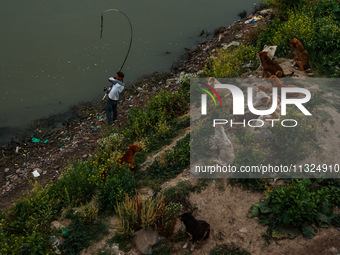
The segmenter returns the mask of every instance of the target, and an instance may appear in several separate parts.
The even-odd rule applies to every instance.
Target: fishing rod
[[[127,19],[129,23],[130,27],[130,31],[131,31],[129,47],[127,53],[123,62],[119,70],[119,73],[122,70],[125,63],[127,59],[130,52],[131,47],[132,43],[133,35],[133,31],[132,24],[128,16],[123,12],[117,9],[109,9],[107,10],[106,10],[102,13],[101,14],[101,29],[100,38],[102,38],[103,30],[103,20],[104,16],[103,13],[109,12],[113,11],[118,12],[124,15]]]
[[[128,50],[124,60],[119,70],[119,73],[122,70],[125,63],[127,59],[130,52],[131,47],[132,43],[133,35],[133,31],[132,24],[128,16],[123,12],[117,9],[107,9],[109,10],[105,10],[104,13],[112,11],[118,12],[124,15],[127,19],[129,23],[130,27],[130,41]],[[103,30],[103,22],[104,16],[102,12],[101,14],[101,29],[100,38],[102,38]],[[104,91],[105,93],[102,99],[102,101],[106,98],[107,94],[107,88],[104,88]]]

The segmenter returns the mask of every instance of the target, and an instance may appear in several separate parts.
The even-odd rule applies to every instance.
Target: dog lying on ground
[[[272,60],[274,57],[277,47],[278,46],[270,46],[264,45],[264,47],[262,51],[268,52],[268,57]],[[256,71],[258,71],[262,66],[261,62],[260,60],[260,65]],[[257,55],[258,57],[259,59],[259,55]]]
[[[294,48],[294,56],[295,54],[293,66],[297,65],[298,67],[301,71],[305,70],[308,72],[306,73],[312,74],[312,70],[310,69],[309,68],[309,57],[308,53],[305,49],[301,42],[298,39],[294,38],[289,44],[289,46]]]
[[[210,225],[206,222],[202,220],[197,220],[193,217],[191,213],[185,213],[180,216],[180,219],[184,224],[186,228],[187,233],[192,236],[192,242],[191,251],[195,250],[194,249],[194,245],[199,241],[201,241],[208,238],[210,233]],[[186,241],[186,243],[183,247],[184,249],[187,248],[188,243]]]
[[[278,95],[281,95],[281,88],[286,87],[296,87],[297,89],[297,86],[291,85],[287,85],[283,84],[277,76],[273,75],[269,77],[268,81],[271,83],[272,87],[277,87],[278,89]],[[299,93],[287,93],[287,96],[292,97],[297,97],[301,94]]]
[[[262,51],[258,53],[259,55],[260,61],[263,68],[263,78],[266,78],[269,71],[272,75],[275,75],[280,78],[283,77],[291,77],[294,73],[293,71],[291,74],[287,75],[284,74],[283,70],[279,64],[269,58],[268,53],[269,52]]]
[[[134,161],[134,157],[135,153],[141,151],[142,149],[136,145],[134,144],[130,145],[127,151],[125,153],[118,161],[121,165],[122,164],[125,162],[129,164],[130,171],[131,170],[133,170],[136,166],[133,165]]]

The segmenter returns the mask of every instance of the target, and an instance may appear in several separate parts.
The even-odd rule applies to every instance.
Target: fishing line
[[[130,39],[129,47],[127,53],[123,62],[119,70],[120,71],[122,70],[125,63],[130,52],[131,47],[132,43],[133,35],[133,31],[131,22],[128,16],[123,12],[117,9],[107,9],[109,10],[105,10],[104,13],[107,12],[113,11],[118,12],[124,15],[127,19],[129,23],[130,27],[131,34]],[[100,38],[102,38],[103,28],[103,12],[101,15],[101,29]]]

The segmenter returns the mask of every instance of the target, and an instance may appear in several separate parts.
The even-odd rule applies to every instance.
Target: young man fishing
[[[117,120],[117,104],[119,99],[119,95],[124,89],[125,83],[123,82],[124,74],[120,71],[116,74],[115,78],[111,76],[108,80],[113,84],[111,88],[111,89],[108,90],[108,97],[106,107],[106,113],[108,124],[108,125],[112,125],[113,121]]]

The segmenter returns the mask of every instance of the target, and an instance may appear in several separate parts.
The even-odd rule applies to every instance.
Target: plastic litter
[[[70,137],[68,136],[65,138],[61,140],[64,141],[69,141],[70,139]]]
[[[255,23],[260,20],[263,19],[263,16],[259,15],[260,16],[255,16],[250,19],[246,20],[245,23],[246,24],[251,23]]]
[[[43,141],[37,138],[33,137],[32,140],[33,143],[44,143],[44,144],[48,142],[48,140]]]
[[[38,171],[36,170],[32,172],[33,176],[35,177],[39,177],[40,175]]]
[[[64,234],[66,234],[68,230],[68,229],[69,228],[66,228],[60,231]]]
[[[234,41],[228,44],[229,45],[225,44],[221,44],[223,45],[223,49],[226,49],[232,46],[235,46],[236,47],[240,45],[240,42]]]

